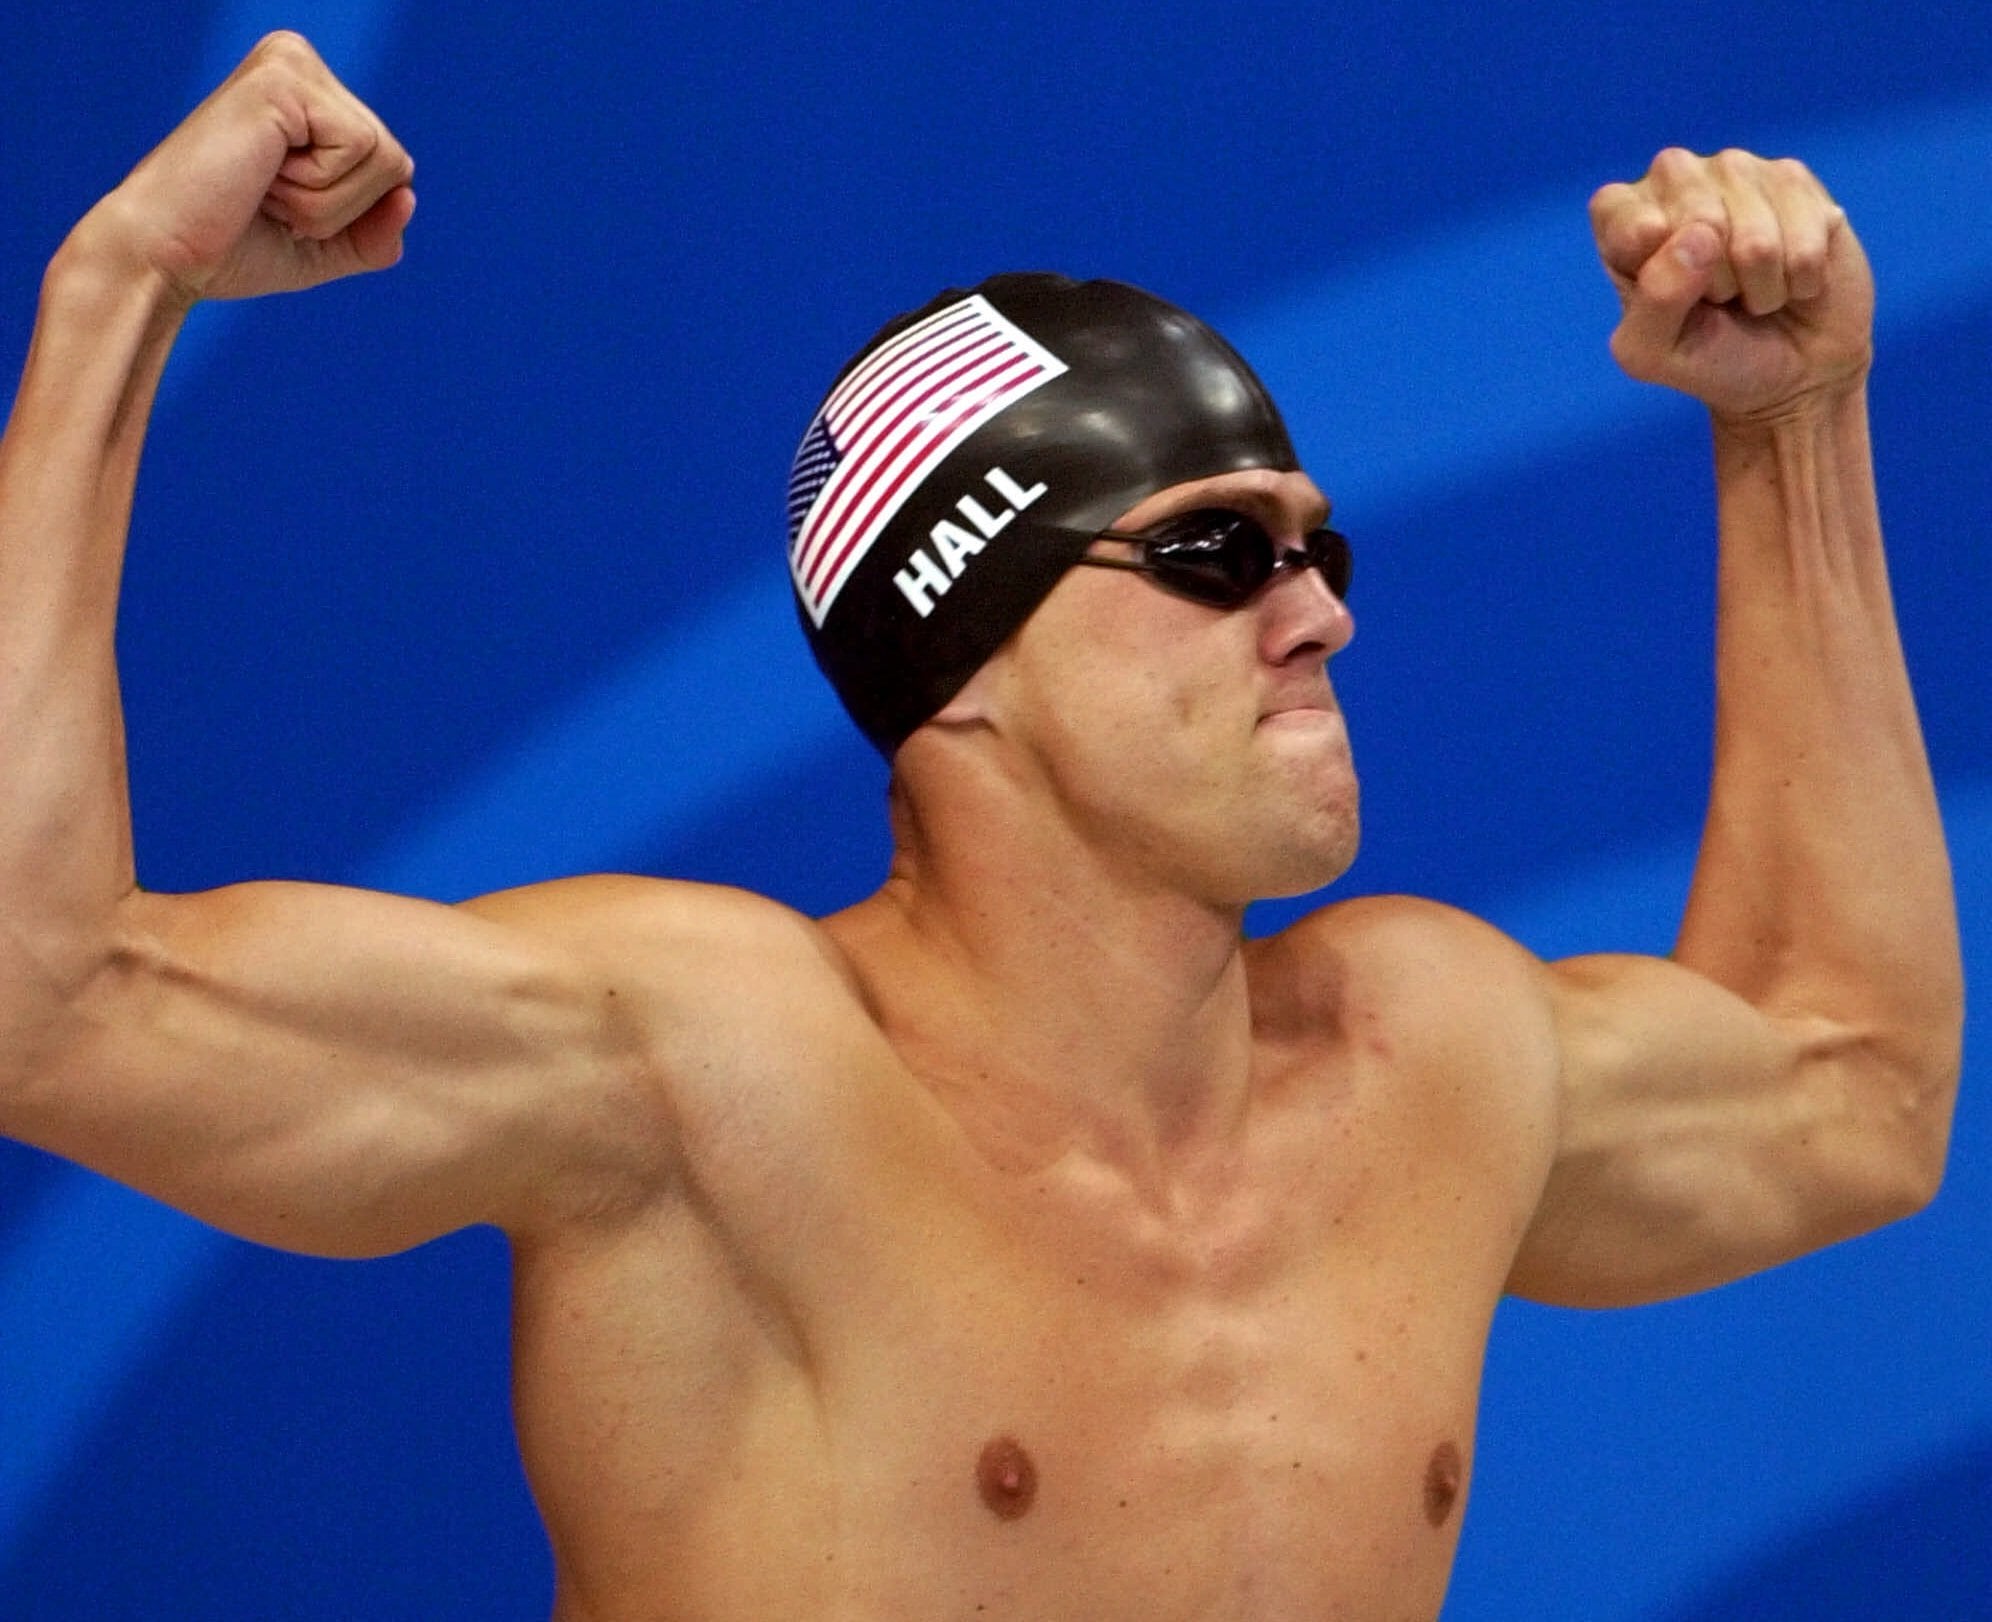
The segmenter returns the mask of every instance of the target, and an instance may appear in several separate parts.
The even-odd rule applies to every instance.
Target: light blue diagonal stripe
[[[1349,506],[1385,513],[1683,406],[1615,377],[1601,353],[1611,305],[1591,261],[1581,210],[1563,197],[1467,229],[1220,321],[1281,397],[1303,449]],[[430,895],[461,895],[548,871],[622,865],[747,798],[815,753],[845,746],[844,724],[805,665],[781,580],[772,570],[721,599],[694,625],[675,629],[388,845],[354,879]],[[226,1242],[148,1202],[80,1172],[60,1182],[0,1265],[0,1323],[8,1327],[0,1392],[0,1557],[26,1530],[78,1433],[105,1407],[168,1316],[208,1278]],[[1914,333],[1992,286],[1992,104],[1912,112],[1794,142],[1849,205],[1881,273],[1883,340]],[[351,30],[342,69],[353,77],[385,33],[385,6],[328,6]],[[263,29],[257,6],[230,12],[224,57]],[[1428,390],[1432,376],[1448,379],[1443,399]],[[768,724],[768,703],[780,705],[782,726]],[[779,481],[771,478],[770,537]],[[743,694],[743,662],[756,673]]]
[[[1603,343],[1616,318],[1616,302],[1595,261],[1585,211],[1561,195],[1442,236],[1398,256],[1275,299],[1226,324],[1228,337],[1258,367],[1293,427],[1301,454],[1348,513],[1400,508],[1652,419],[1697,409],[1676,395],[1628,381],[1607,362]],[[1992,102],[1907,111],[1793,143],[1848,210],[1874,263],[1879,288],[1878,331],[1882,344],[1933,323],[1992,289]]]

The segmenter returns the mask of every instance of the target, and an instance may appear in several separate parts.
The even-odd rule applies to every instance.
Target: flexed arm
[[[157,383],[185,313],[198,298],[289,290],[396,261],[413,202],[410,161],[377,120],[336,83],[302,41],[280,36],[266,43],[69,236],[50,267],[23,381],[0,451],[0,747],[8,781],[0,803],[0,884],[18,943],[60,981],[74,977],[57,938],[113,907],[134,883],[112,641],[119,575],[141,448]]]
[[[1663,152],[1640,183],[1605,187],[1592,202],[1600,252],[1625,306],[1612,351],[1631,375],[1681,389],[1708,404],[1713,422],[1719,524],[1716,753],[1708,817],[1685,918],[1671,963],[1612,957],[1574,960],[1552,971],[1567,1066],[1556,1169],[1515,1273],[1520,1292],[1594,1304],[1678,1293],[1761,1268],[1920,1207],[1940,1181],[1959,1066],[1961,962],[1943,834],[1892,609],[1872,474],[1865,400],[1874,292],[1866,258],[1845,215],[1803,165],[1729,152],[1710,158]]]
[[[273,36],[69,236],[50,267],[20,394],[0,448],[0,1131],[86,1163],[234,1231],[293,1248],[345,1254],[391,1250],[477,1220],[524,1228],[658,1186],[670,1151],[638,998],[617,993],[617,929],[653,929],[658,903],[628,883],[554,886],[457,909],[321,886],[256,884],[182,897],[147,894],[135,885],[113,641],[119,570],[147,413],[178,324],[195,299],[295,290],[396,261],[413,204],[408,156],[295,36]],[[689,911],[679,903],[656,949],[668,954]]]

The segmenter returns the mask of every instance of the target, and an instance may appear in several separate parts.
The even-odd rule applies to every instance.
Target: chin
[[[1360,811],[1358,785],[1352,772],[1346,766],[1333,792],[1316,809],[1307,831],[1314,837],[1297,842],[1298,871],[1294,883],[1276,893],[1283,896],[1299,895],[1326,886],[1343,876],[1353,864],[1360,844]]]
[[[1351,781],[1346,797],[1331,806],[1319,806],[1303,827],[1287,829],[1277,842],[1269,841],[1242,888],[1246,893],[1240,898],[1246,902],[1293,898],[1324,888],[1344,875],[1354,863],[1360,840],[1359,816]]]
[[[1308,853],[1274,884],[1261,890],[1255,899],[1271,900],[1289,898],[1307,894],[1332,884],[1347,872],[1355,860],[1357,841],[1352,831],[1348,837],[1327,850]]]

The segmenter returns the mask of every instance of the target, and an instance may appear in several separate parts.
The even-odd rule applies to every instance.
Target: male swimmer
[[[1916,1211],[1939,1184],[1959,1060],[1961,976],[1945,851],[1888,597],[1865,430],[1872,283],[1854,229],[1800,164],[1672,151],[1592,203],[1602,261],[1623,299],[1617,361],[1708,405],[1719,499],[1719,737],[1707,830],[1675,955],[1542,963],[1473,918],[1407,897],[1330,904],[1272,939],[1240,938],[1247,901],[1314,890],[1346,869],[1357,845],[1357,782],[1325,662],[1350,641],[1350,555],[1258,379],[1197,319],[1131,287],[1020,275],[947,295],[866,345],[810,422],[790,482],[790,557],[806,632],[856,721],[892,761],[895,861],[878,893],[821,922],[740,893],[626,877],[573,878],[448,907],[295,883],[159,896],[135,885],[112,646],[115,591],[147,410],[182,316],[196,300],[294,289],[395,262],[413,206],[408,155],[300,39],[273,36],[73,231],[53,260],[0,467],[0,1127],[259,1242],[330,1256],[378,1256],[475,1222],[499,1225],[516,1247],[516,1420],[569,1622],[867,1622],[1010,1617],[1039,1622],[1403,1622],[1439,1611],[1464,1510],[1484,1341],[1501,1294],[1604,1307],[1710,1287]]]

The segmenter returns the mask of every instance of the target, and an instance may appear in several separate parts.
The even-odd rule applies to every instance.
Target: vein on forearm
[[[1956,955],[1949,872],[1934,792],[1894,617],[1870,465],[1864,400],[1855,393],[1829,409],[1773,428],[1716,430],[1720,533],[1716,765],[1706,834],[1676,956],[1773,1012],[1828,1012],[1856,1019],[1915,1020],[1953,994]]]
[[[16,404],[0,447],[0,790],[0,884],[16,933],[33,939],[45,965],[62,956],[61,937],[106,911],[133,883],[122,720],[114,655],[115,605],[144,429],[180,314],[141,278],[125,275],[71,247],[58,255],[44,282],[42,304]]]

